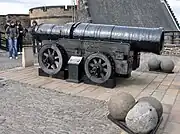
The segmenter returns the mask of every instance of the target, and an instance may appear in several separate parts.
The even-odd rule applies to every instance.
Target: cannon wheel
[[[86,76],[93,82],[98,83],[96,84],[101,84],[106,82],[112,75],[112,73],[114,69],[112,63],[113,63],[110,57],[106,56],[105,54],[99,53],[95,53],[90,55],[86,58],[84,66],[84,68]]]
[[[44,72],[50,75],[53,75],[59,73],[63,66],[64,55],[63,57],[63,51],[60,46],[59,44],[59,46],[56,44],[46,44],[44,45],[43,45],[39,52],[38,57],[38,61],[41,68]]]

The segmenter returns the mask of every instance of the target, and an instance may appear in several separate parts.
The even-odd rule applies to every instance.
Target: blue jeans
[[[17,57],[17,40],[15,37],[14,39],[10,38],[8,39],[9,49],[9,57],[13,57],[11,56]]]

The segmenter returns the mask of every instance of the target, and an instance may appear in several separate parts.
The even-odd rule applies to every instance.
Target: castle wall
[[[72,22],[73,21],[74,11],[76,12],[77,9],[76,5],[74,9],[74,6],[49,6],[47,7],[38,7],[30,9],[29,12],[31,23],[32,25],[32,21],[35,20],[39,23],[37,24],[44,23],[49,23],[60,24],[64,24],[68,22]]]

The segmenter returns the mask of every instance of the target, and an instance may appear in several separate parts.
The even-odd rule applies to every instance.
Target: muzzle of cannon
[[[95,24],[85,23],[81,23],[74,29],[73,34],[73,38],[87,39],[102,40],[120,42],[125,42],[130,44],[133,51],[144,52],[150,52],[154,53],[159,54],[162,49],[164,40],[163,29],[161,28],[143,28],[131,27],[117,26],[109,25]]]
[[[164,33],[163,28],[152,28],[134,27],[130,27],[111,25],[98,24],[86,23],[79,23],[68,23],[62,26],[53,24],[41,24],[35,27],[35,28],[31,33],[35,39],[41,41],[43,45],[38,54],[39,59],[39,63],[43,71],[50,75],[56,74],[64,68],[66,67],[71,56],[76,56],[83,57],[84,72],[88,79],[89,79],[95,83],[104,83],[110,78],[114,77],[114,74],[118,74],[115,76],[125,75],[125,77],[129,77],[132,70],[138,69],[140,62],[140,52],[149,52],[157,54],[161,54],[163,48],[164,42]]]
[[[40,25],[36,27],[34,34],[42,40],[44,39],[48,39],[69,38],[73,39],[90,40],[97,40],[113,42],[118,42],[129,43],[131,46],[131,50],[138,52],[151,52],[157,54],[161,54],[161,50],[163,49],[164,41],[164,32],[163,28],[153,28],[133,27],[122,26],[108,25],[101,24],[83,23],[67,23],[66,25],[60,26],[52,24],[40,24]]]

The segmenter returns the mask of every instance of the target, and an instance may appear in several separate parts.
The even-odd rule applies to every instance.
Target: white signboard
[[[79,64],[81,61],[83,57],[75,56],[71,56],[71,57],[68,62],[68,64]]]

